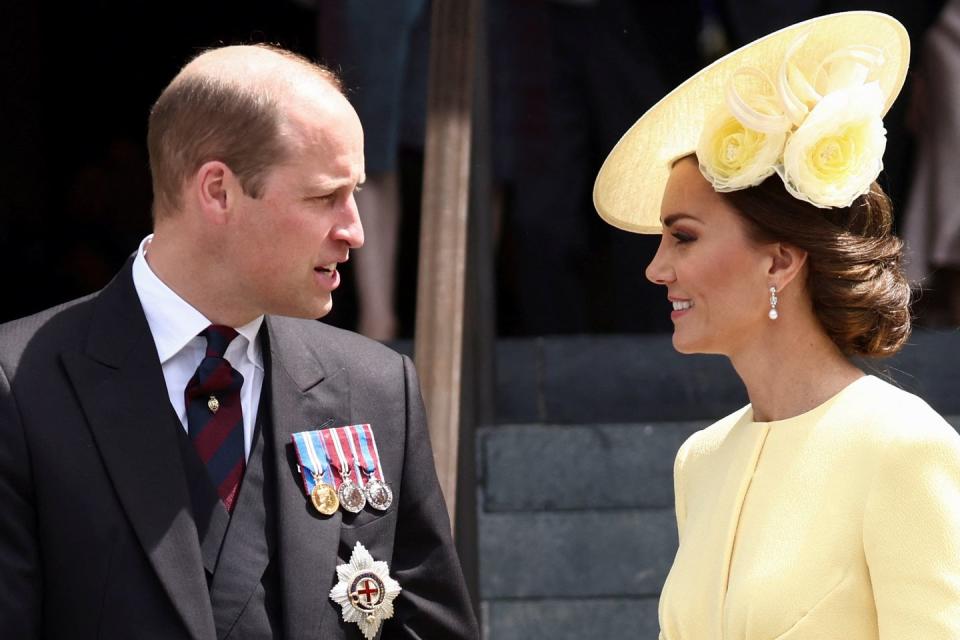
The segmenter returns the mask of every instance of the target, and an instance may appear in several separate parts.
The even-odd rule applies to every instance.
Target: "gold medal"
[[[317,482],[311,492],[311,500],[317,511],[323,515],[328,516],[333,515],[341,505],[336,490],[329,484],[322,482]]]

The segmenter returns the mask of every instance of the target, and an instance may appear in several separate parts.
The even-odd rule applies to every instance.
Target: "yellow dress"
[[[690,437],[678,453],[674,471],[679,548],[660,599],[660,640],[931,640],[960,638],[960,435],[921,399],[871,376],[864,376],[812,411],[786,420],[766,423],[753,422],[750,405]]]

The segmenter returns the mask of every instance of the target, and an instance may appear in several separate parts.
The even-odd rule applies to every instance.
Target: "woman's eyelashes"
[[[684,244],[692,242],[697,238],[690,233],[680,230],[676,230],[671,233],[676,240],[678,244]]]

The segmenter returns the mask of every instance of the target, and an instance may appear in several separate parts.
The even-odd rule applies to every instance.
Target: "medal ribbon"
[[[338,453],[341,458],[353,471],[355,476],[354,483],[356,483],[361,489],[364,485],[359,469],[359,462],[349,434],[350,427],[342,427],[340,428],[332,429],[334,443]],[[351,456],[349,460],[346,457],[345,453],[347,449],[348,444]]]
[[[369,424],[355,425],[351,428],[353,439],[356,443],[358,448],[362,454],[368,477],[375,477],[382,482],[383,476],[380,466],[379,459],[375,457],[370,444],[370,437],[368,437],[367,432],[370,428]]]
[[[318,431],[311,431],[307,442],[310,452],[319,459],[318,450],[323,456],[323,462],[319,462],[321,473],[319,474],[325,483],[335,486],[334,481],[334,475],[330,463],[330,456],[326,449]]]
[[[337,470],[340,476],[340,482],[337,486],[342,483],[345,477],[350,471],[349,464],[340,443],[337,433],[340,429],[327,429],[322,432],[325,442],[333,445],[333,448],[336,452],[339,465]],[[329,444],[327,446],[329,451]]]
[[[327,466],[321,462],[316,452],[312,439],[318,432],[299,432],[292,435],[305,488],[307,494],[311,493],[316,484],[315,475],[324,478],[328,475]]]
[[[377,471],[378,479],[385,482],[385,478],[383,474],[381,460],[374,435],[370,424],[364,424],[362,427],[367,440],[372,448],[374,463]]]
[[[357,477],[357,484],[362,488],[365,484],[365,480],[367,476],[361,473],[361,462],[352,436],[353,432],[353,428],[348,425],[337,430],[339,436],[341,441],[345,440],[349,447]],[[371,470],[368,465],[364,470],[370,472]]]

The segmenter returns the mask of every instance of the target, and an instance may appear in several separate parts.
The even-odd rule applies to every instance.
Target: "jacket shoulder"
[[[30,315],[0,324],[0,364],[6,368],[18,362],[28,347],[44,350],[56,350],[67,344],[80,344],[84,337],[89,324],[91,305],[97,294],[90,295],[67,302]]]
[[[884,447],[901,444],[939,442],[955,448],[960,448],[960,437],[951,425],[924,400],[916,395],[871,375],[865,382],[857,408],[863,419],[859,422],[875,442]]]
[[[383,344],[354,332],[327,324],[321,321],[278,316],[270,316],[270,324],[272,331],[282,337],[296,336],[307,345],[322,345],[325,351],[341,355],[349,361],[382,361],[399,360],[401,356],[398,352]]]

